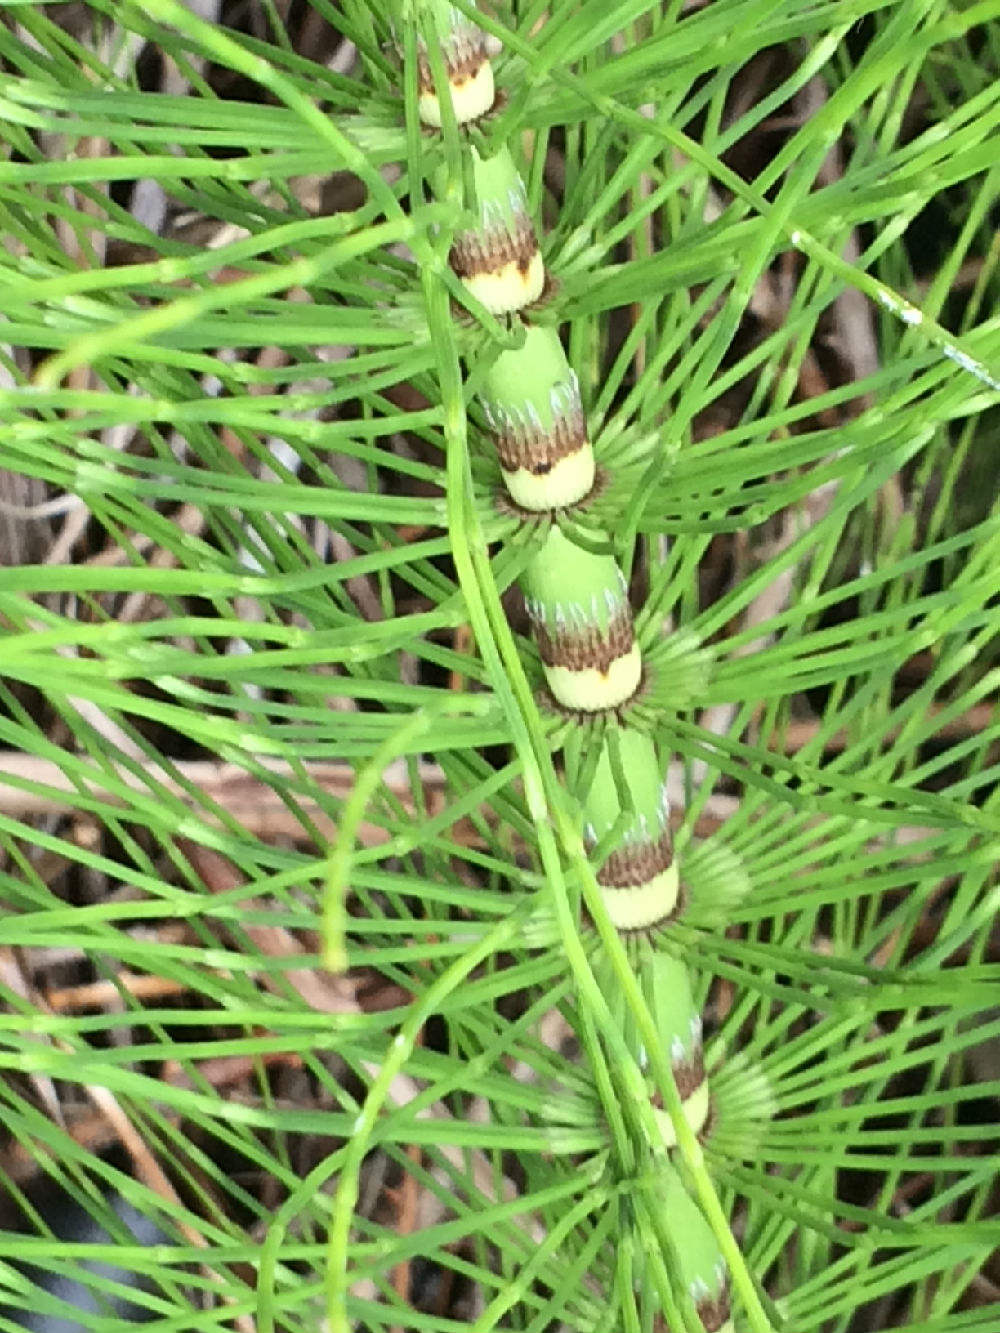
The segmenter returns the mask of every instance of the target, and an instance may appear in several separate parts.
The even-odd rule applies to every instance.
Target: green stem
[[[669,1261],[666,1271],[658,1249],[650,1274],[676,1333],[692,1328],[729,1329],[727,1259],[755,1330],[768,1326],[708,1177],[697,1136],[708,1118],[709,1104],[701,1045],[701,1025],[686,964],[652,946],[647,933],[670,919],[681,901],[660,758],[651,737],[614,719],[642,687],[643,666],[626,585],[610,534],[576,531],[556,516],[587,501],[597,476],[577,383],[555,330],[532,323],[531,308],[546,292],[545,271],[517,165],[506,146],[487,153],[461,137],[461,129],[492,110],[494,90],[485,41],[471,19],[444,0],[412,0],[404,12],[423,21],[417,52],[418,114],[426,128],[443,130],[449,161],[448,175],[433,182],[439,197],[454,199],[456,145],[464,142],[463,181],[466,224],[454,236],[447,260],[469,295],[491,315],[509,321],[516,341],[496,354],[481,378],[479,398],[508,499],[543,531],[520,581],[549,691],[558,706],[602,719],[602,724],[569,729],[564,754],[567,785],[578,801],[580,834],[568,829],[564,799],[551,790],[552,769],[529,722],[533,710],[524,673],[501,615],[472,501],[462,396],[453,349],[442,361],[449,518],[458,576],[490,678],[510,704],[527,797],[581,1004],[581,1033],[605,1107],[617,1089],[627,1100],[608,1117],[618,1146],[614,1160],[628,1174],[652,1161],[658,1182],[653,1201],[641,1190],[636,1204]],[[584,866],[584,898],[601,938],[592,974],[576,932],[549,817],[578,863],[589,849],[593,862]],[[423,271],[431,331],[452,349],[443,286],[428,268]],[[616,931],[636,936],[630,950],[632,973]],[[665,1150],[674,1146],[689,1183],[683,1183]]]

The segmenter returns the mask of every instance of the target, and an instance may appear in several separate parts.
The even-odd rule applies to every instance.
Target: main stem
[[[594,861],[605,909],[614,928],[628,938],[641,990],[654,1017],[685,1119],[695,1135],[706,1127],[711,1105],[702,1052],[701,1023],[686,965],[653,946],[652,934],[673,918],[681,903],[679,876],[673,852],[663,761],[650,734],[627,722],[627,705],[644,689],[644,668],[627,588],[611,534],[596,525],[589,504],[598,480],[577,380],[556,331],[533,318],[546,293],[546,275],[522,180],[509,147],[474,145],[467,129],[488,120],[497,96],[483,32],[445,0],[421,0],[407,8],[417,21],[418,113],[426,133],[458,125],[465,155],[462,176],[471,225],[455,235],[448,262],[468,293],[492,315],[505,318],[516,340],[486,367],[478,397],[500,467],[506,503],[540,531],[540,542],[520,581],[551,704],[574,721],[562,753],[567,786],[579,801],[582,835]],[[656,1176],[654,1235],[664,1235],[671,1281],[655,1319],[663,1333],[731,1330],[727,1273],[716,1238],[665,1151],[677,1142],[672,1119],[658,1115],[664,1143],[647,1146],[640,1159]],[[593,965],[641,1069],[650,1065],[627,1004],[615,1000],[613,972],[598,949]],[[640,1292],[657,1289],[663,1254],[633,1267]],[[636,1223],[636,1254],[648,1249],[648,1230]],[[650,1079],[650,1098],[663,1096]]]

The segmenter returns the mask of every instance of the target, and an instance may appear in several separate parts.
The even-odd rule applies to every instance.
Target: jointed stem
[[[626,584],[610,534],[566,523],[561,516],[587,503],[597,476],[577,383],[556,331],[532,320],[532,308],[546,296],[546,275],[517,164],[507,146],[486,149],[484,135],[465,131],[494,111],[494,82],[484,36],[467,13],[444,0],[412,0],[405,5],[408,100],[412,107],[416,67],[416,109],[425,132],[442,132],[450,170],[432,183],[440,198],[454,202],[461,183],[466,222],[453,236],[447,260],[476,307],[509,324],[512,337],[480,376],[479,399],[498,458],[506,500],[542,531],[521,581],[551,703],[580,719],[564,743],[564,775],[578,812],[575,820],[558,786],[525,673],[500,606],[472,499],[463,395],[439,257],[422,271],[430,328],[439,350],[447,459],[449,524],[458,576],[487,671],[511,718],[529,805],[580,1005],[581,1036],[612,1131],[614,1167],[637,1181],[652,1174],[658,1184],[637,1189],[632,1205],[637,1242],[655,1249],[632,1276],[640,1291],[656,1292],[671,1333],[730,1328],[727,1257],[755,1331],[769,1327],[709,1181],[697,1136],[710,1117],[700,1024],[686,964],[639,936],[627,956],[618,932],[646,932],[666,924],[682,904],[661,759],[649,731],[623,722],[619,714],[644,688],[644,665]],[[558,853],[557,837],[582,885],[584,905],[598,936],[584,949]],[[420,141],[411,122],[408,135],[413,181],[421,180]]]

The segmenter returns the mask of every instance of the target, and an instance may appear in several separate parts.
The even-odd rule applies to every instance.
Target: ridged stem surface
[[[546,291],[546,271],[514,154],[504,145],[488,153],[467,132],[494,109],[495,85],[484,36],[445,0],[425,0],[420,34],[431,33],[440,53],[430,52],[424,35],[418,39],[418,110],[426,133],[438,130],[453,116],[463,137],[465,210],[472,223],[457,230],[449,254],[450,266],[471,297],[493,315],[509,322],[514,344],[493,357],[477,394],[498,459],[506,501],[544,533],[520,580],[551,704],[579,720],[564,743],[563,762],[568,788],[579,801],[581,832],[593,860],[608,916],[616,931],[640,939],[633,952],[641,991],[655,1022],[686,1120],[696,1134],[704,1129],[711,1113],[699,1016],[687,965],[642,937],[672,918],[681,901],[679,871],[674,859],[663,761],[649,732],[622,722],[619,713],[643,690],[644,666],[626,583],[611,534],[587,526],[585,540],[570,515],[585,511],[598,477],[577,381],[555,329],[532,318]],[[681,1333],[695,1318],[708,1333],[731,1328],[727,1273],[714,1233],[664,1150],[676,1142],[671,1118],[660,1109],[656,1118],[664,1139],[650,1157],[679,1291],[681,1326],[658,1324],[667,1333]],[[615,976],[599,950],[593,963],[597,979],[642,1070],[650,1063],[627,1004],[616,992]],[[435,82],[435,67],[446,74],[447,90]],[[650,1082],[649,1095],[655,1109],[660,1095]]]

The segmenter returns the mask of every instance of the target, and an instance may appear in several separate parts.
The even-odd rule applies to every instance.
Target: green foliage
[[[165,1331],[253,1318],[261,1333],[315,1329],[329,1295],[356,1328],[447,1329],[460,1323],[403,1300],[392,1276],[419,1257],[479,1293],[472,1328],[636,1330],[633,1287],[666,1283],[670,1236],[651,1230],[643,1255],[618,1245],[634,1201],[603,1169],[650,1117],[645,1078],[622,1044],[576,913],[597,900],[576,813],[552,765],[567,724],[533,697],[541,674],[501,603],[542,540],[495,504],[498,470],[458,367],[507,335],[481,308],[457,318],[446,247],[462,217],[421,185],[461,166],[455,131],[425,140],[387,48],[389,5],[306,6],[357,46],[357,67],[345,76],[297,47],[269,3],[243,28],[205,22],[177,0],[88,0],[69,27],[50,6],[2,5],[0,212],[0,466],[64,503],[81,532],[46,563],[9,565],[0,582],[0,941],[39,968],[66,948],[116,1002],[73,1010],[0,976],[1,1185],[17,1201],[25,1157],[111,1227],[97,1187],[116,1188],[167,1235],[160,1247],[116,1246],[116,1261],[153,1279],[144,1302]],[[598,506],[648,592],[638,629],[656,674],[657,745],[667,755],[691,913],[668,936],[699,973],[718,1116],[703,1156],[682,1136],[682,1158],[710,1221],[733,1223],[743,1329],[941,1332],[996,1328],[976,1278],[995,1245],[993,1148],[979,1120],[1000,1086],[977,1076],[998,1030],[990,934],[996,910],[997,391],[998,3],[722,0],[703,6],[559,2],[496,7],[497,77],[513,94],[485,137],[525,145],[528,189],[608,489]],[[168,1181],[93,1152],[78,1127],[88,1106],[144,1144]],[[1,1239],[0,1294],[25,1288],[11,1260],[68,1266],[84,1256],[35,1229]],[[203,230],[150,229],[128,207],[126,186],[150,180]],[[185,95],[147,90],[136,64],[143,41],[168,55]],[[403,1179],[423,1200],[420,1229],[401,1225],[380,1183]],[[340,987],[318,970],[323,912],[332,956],[344,948],[356,985]],[[620,950],[617,976],[639,1029],[652,1022]],[[281,835],[230,795],[240,782],[281,815]],[[251,1071],[233,1097],[211,1062],[224,1055]],[[584,1059],[550,1039],[553,1012],[581,1039]],[[386,1010],[355,1003],[361,979],[396,999]],[[333,172],[344,192],[326,209],[317,183]],[[658,1185],[636,1162],[635,1197]],[[293,1097],[274,1070],[301,1070]],[[613,1086],[621,1122],[598,1109]],[[163,981],[150,1002],[134,978]]]

